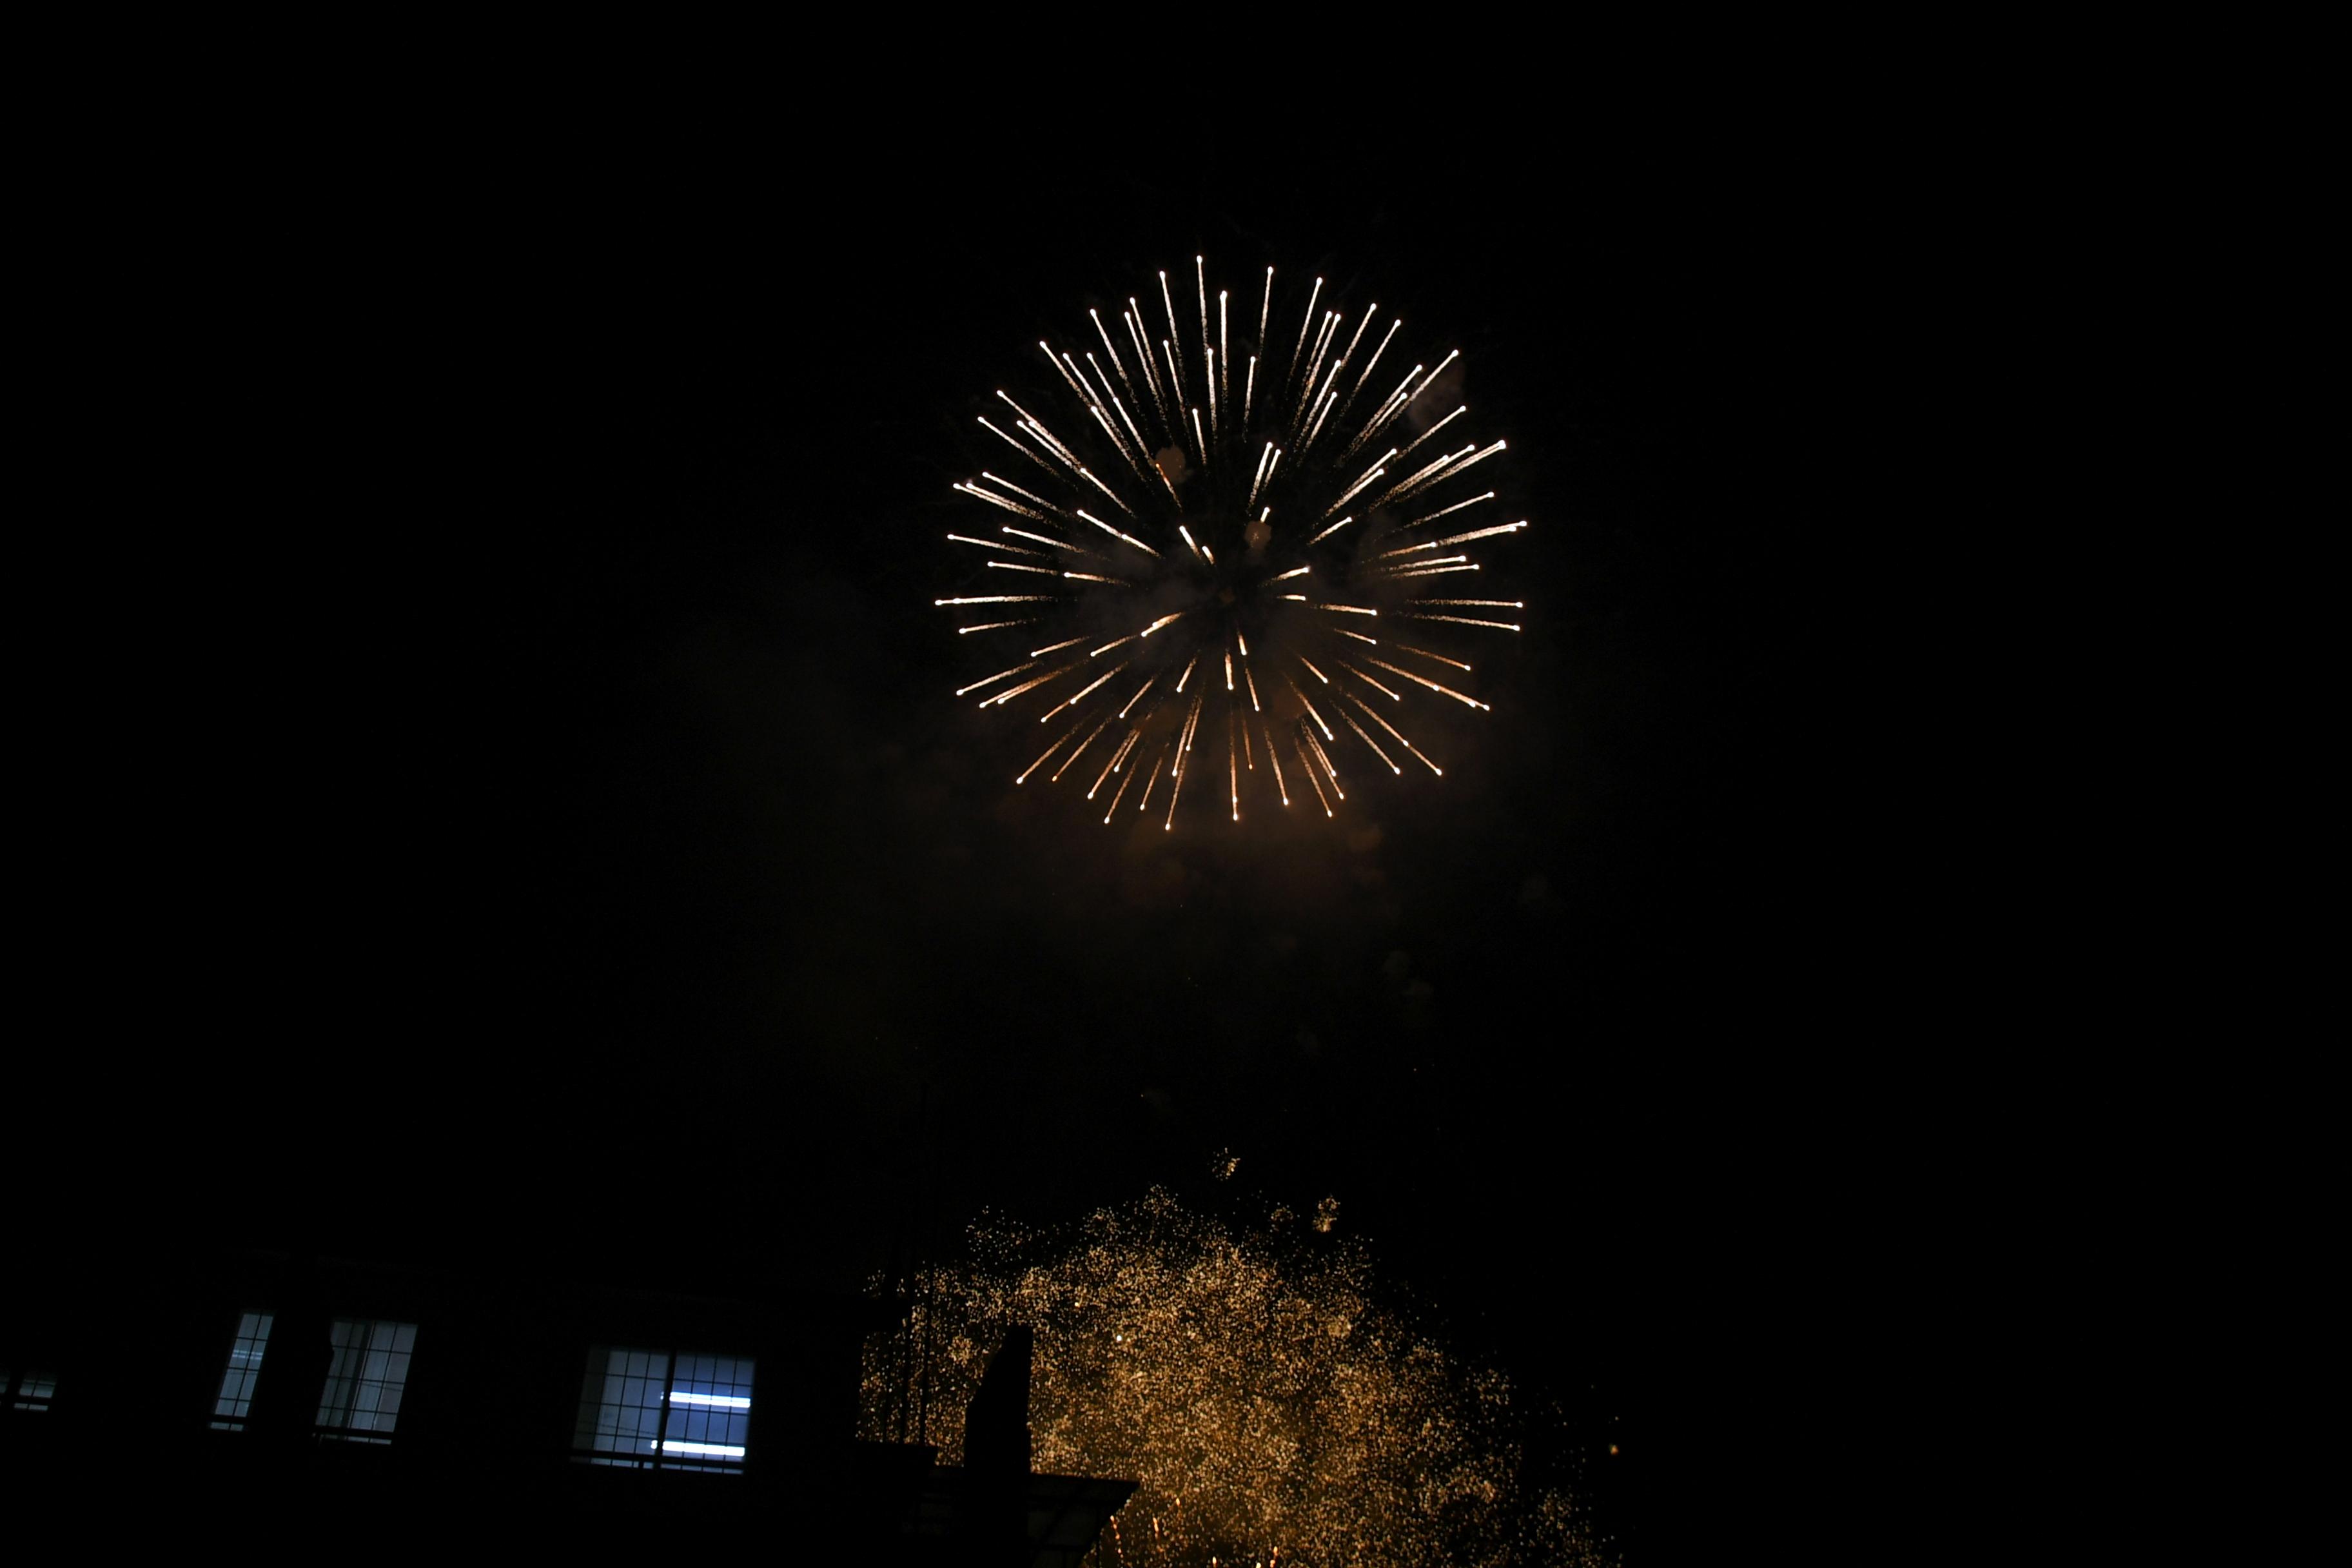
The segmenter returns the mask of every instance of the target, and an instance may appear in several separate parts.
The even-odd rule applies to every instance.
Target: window
[[[383,1321],[335,1320],[332,1328],[333,1359],[316,1421],[322,1435],[354,1442],[385,1444],[395,1426],[411,1359],[416,1325]]]
[[[248,1311],[242,1314],[229,1354],[210,1425],[215,1430],[243,1431],[250,1407],[252,1393],[274,1321],[274,1314]]]
[[[11,1407],[17,1412],[44,1413],[49,1410],[56,1388],[56,1379],[53,1373],[37,1369],[26,1371],[12,1381],[5,1373],[0,1373],[0,1387],[12,1393]]]
[[[588,1463],[635,1468],[677,1468],[739,1474],[746,1451],[754,1363],[750,1358],[599,1346],[589,1356],[574,1442],[575,1456]]]

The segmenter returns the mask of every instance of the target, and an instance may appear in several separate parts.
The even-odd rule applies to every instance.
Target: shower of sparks
[[[934,600],[937,606],[1007,605],[1013,617],[958,626],[959,635],[1034,626],[1049,640],[1019,663],[959,687],[954,694],[1073,726],[1015,779],[1069,780],[1092,803],[1115,773],[1106,826],[1138,776],[1139,813],[1158,805],[1162,832],[1215,810],[1213,784],[1187,788],[1196,751],[1213,751],[1218,725],[1228,740],[1226,821],[1239,825],[1251,804],[1290,805],[1281,733],[1328,815],[1345,799],[1341,771],[1435,786],[1454,731],[1494,710],[1451,673],[1444,682],[1367,650],[1470,674],[1479,645],[1524,631],[1524,602],[1431,596],[1485,584],[1470,549],[1520,535],[1528,521],[1494,521],[1496,489],[1470,494],[1461,478],[1508,449],[1504,439],[1465,440],[1470,409],[1430,395],[1460,356],[1451,348],[1397,374],[1401,318],[1374,301],[1358,310],[1317,278],[1276,309],[1275,274],[1211,289],[1204,256],[1195,255],[1192,300],[1180,307],[1181,274],[1157,273],[1158,312],[1128,295],[1116,331],[1094,310],[1069,339],[1035,341],[1045,363],[1026,385],[997,387],[979,423],[995,464],[951,487],[991,509],[949,538],[961,588],[1050,579],[1053,594],[967,594]],[[1330,713],[1309,701],[1292,671],[1310,674]],[[1388,616],[1410,621],[1415,645],[1392,641]],[[1075,681],[1061,679],[1118,648]],[[1066,648],[1078,663],[1044,662]]]
[[[927,1270],[892,1300],[903,1325],[867,1342],[860,1436],[876,1442],[908,1441],[919,1365],[928,1361],[928,1431],[944,1463],[961,1462],[963,1414],[991,1353],[1015,1323],[1035,1331],[1030,1415],[1035,1469],[1135,1479],[1139,1488],[1102,1535],[1098,1561],[1137,1568],[1217,1563],[1561,1564],[1595,1568],[1605,1560],[1573,1492],[1533,1475],[1528,1444],[1547,1421],[1500,1371],[1459,1358],[1390,1301],[1363,1246],[1345,1236],[1338,1199],[1326,1197],[1306,1215],[1277,1207],[1263,1225],[1232,1229],[1158,1191],[1055,1234],[999,1222],[969,1232],[971,1262]]]

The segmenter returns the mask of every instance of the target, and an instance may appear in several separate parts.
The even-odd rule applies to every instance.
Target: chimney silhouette
[[[965,1468],[974,1473],[1026,1475],[1031,1468],[1032,1452],[1028,1412],[1034,1332],[1026,1325],[1012,1327],[984,1372],[980,1387],[968,1408],[963,1449]]]
[[[969,1560],[976,1565],[1021,1564],[1030,1561],[1024,1499],[1032,1457],[1028,1406],[1034,1345],[1034,1331],[1024,1325],[1011,1328],[984,1372],[980,1387],[967,1409],[963,1447],[964,1527]]]

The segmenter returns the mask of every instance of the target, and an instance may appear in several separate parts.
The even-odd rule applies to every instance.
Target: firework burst
[[[1002,461],[954,487],[991,510],[985,520],[947,535],[963,567],[959,591],[934,602],[959,614],[958,633],[996,651],[986,674],[956,689],[956,697],[1034,719],[1041,747],[1014,783],[1069,784],[1104,815],[1172,830],[1180,812],[1230,819],[1267,808],[1336,814],[1358,773],[1443,777],[1444,768],[1422,745],[1428,705],[1490,710],[1471,690],[1482,640],[1519,633],[1524,602],[1480,591],[1476,548],[1528,528],[1500,515],[1486,465],[1507,444],[1465,439],[1463,405],[1441,412],[1431,394],[1459,353],[1397,373],[1399,322],[1371,304],[1353,321],[1325,303],[1318,277],[1295,319],[1276,300],[1274,268],[1265,272],[1253,331],[1246,300],[1210,289],[1199,256],[1188,310],[1166,271],[1157,277],[1159,313],[1130,296],[1116,327],[1091,310],[1088,335],[1036,346],[1055,374],[1045,394],[999,391],[978,423]]]
[[[1278,1210],[1261,1230],[1236,1233],[1156,1190],[1137,1204],[1097,1212],[1068,1234],[1041,1234],[1005,1225],[974,1227],[971,1264],[932,1270],[909,1294],[908,1328],[868,1343],[863,1435],[889,1441],[908,1400],[910,1343],[929,1346],[931,1436],[950,1463],[960,1458],[962,1412],[1006,1327],[1027,1323],[1037,1335],[1030,1416],[1038,1470],[1136,1478],[1139,1486],[1097,1548],[1104,1564],[1315,1563],[1595,1563],[1601,1560],[1570,1495],[1523,1477],[1524,1413],[1507,1377],[1465,1365],[1380,1302],[1364,1250],[1328,1233],[1336,1205],[1326,1203],[1311,1222]]]

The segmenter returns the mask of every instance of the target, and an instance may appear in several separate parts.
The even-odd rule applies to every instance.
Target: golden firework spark
[[[1422,750],[1445,712],[1493,711],[1478,696],[1360,649],[1385,649],[1391,616],[1438,647],[1392,643],[1393,652],[1470,673],[1475,640],[1521,632],[1523,602],[1431,597],[1483,568],[1467,548],[1519,535],[1528,521],[1489,522],[1496,490],[1462,495],[1459,478],[1507,450],[1506,440],[1463,440],[1464,405],[1442,415],[1431,393],[1460,352],[1373,380],[1403,322],[1375,301],[1360,313],[1316,278],[1295,323],[1275,310],[1275,268],[1267,268],[1254,338],[1244,292],[1208,289],[1204,256],[1195,256],[1193,308],[1180,308],[1167,271],[1158,272],[1159,313],[1129,295],[1118,335],[1091,310],[1092,336],[1035,344],[1053,374],[1020,394],[1000,387],[980,426],[1024,458],[1017,482],[985,468],[953,489],[1015,518],[947,534],[956,552],[961,590],[1049,579],[1054,594],[958,594],[939,606],[1022,605],[1013,616],[956,626],[1000,651],[997,670],[955,690],[1047,721],[1076,719],[1062,739],[1087,738],[1045,777],[1049,786],[1068,773],[1091,801],[1108,774],[1069,765],[1154,687],[1167,694],[1135,716],[1121,754],[1133,750],[1105,824],[1135,772],[1145,772],[1139,812],[1165,788],[1163,831],[1214,811],[1214,790],[1185,789],[1202,721],[1226,730],[1229,784],[1223,819],[1237,826],[1253,803],[1289,805],[1276,738],[1286,731],[1327,814],[1342,799],[1339,775],[1360,745],[1391,778],[1433,786],[1444,773]],[[1383,712],[1339,710],[1337,730],[1306,696],[1298,673],[1359,706],[1359,692],[1333,684],[1337,674],[1379,693]],[[1043,664],[1051,653],[1084,646],[1080,662],[1120,650],[1110,671],[1063,681],[1078,665]],[[1248,721],[1255,717],[1271,767],[1257,769]],[[1425,775],[1400,766],[1397,749],[1428,764]],[[1020,641],[986,635],[1032,627]],[[1023,783],[1055,753],[1019,773]]]
[[[1573,1494],[1526,1479],[1522,1461],[1532,1416],[1505,1374],[1465,1363],[1386,1301],[1365,1247],[1339,1233],[1340,1203],[1328,1196],[1305,1215],[1277,1208],[1264,1224],[1235,1231],[1155,1190],[1137,1204],[1097,1212],[1066,1232],[1046,1233],[1003,1223],[973,1228],[969,1263],[927,1270],[898,1300],[903,1325],[868,1341],[861,1435],[883,1442],[916,1436],[906,1417],[919,1378],[928,1400],[927,1435],[950,1464],[961,1459],[962,1415],[989,1354],[1013,1323],[1036,1333],[1030,1417],[1036,1469],[1134,1478],[1140,1485],[1105,1536],[1098,1561],[1134,1567],[1212,1563],[1598,1563],[1601,1561]],[[1212,1173],[1229,1179],[1234,1161],[1222,1151]]]

